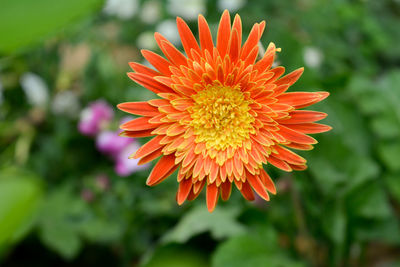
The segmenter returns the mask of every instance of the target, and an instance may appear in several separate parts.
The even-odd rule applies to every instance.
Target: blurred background
[[[0,266],[125,266],[167,267],[194,266],[400,266],[400,1],[396,0],[299,0],[295,1],[235,0],[148,0],[75,0],[63,1],[41,0],[0,0]],[[234,190],[230,202],[219,204],[213,214],[208,214],[203,193],[196,201],[179,206],[175,203],[176,179],[172,177],[156,187],[150,188],[144,184],[152,166],[137,166],[135,160],[127,160],[127,156],[145,141],[118,137],[118,124],[128,118],[114,106],[123,101],[142,101],[153,97],[152,93],[131,81],[127,76],[130,61],[144,62],[138,50],[143,48],[158,50],[152,36],[154,31],[160,32],[181,48],[175,24],[175,16],[182,16],[197,34],[197,14],[204,14],[215,34],[221,12],[225,9],[241,14],[245,37],[254,23],[266,19],[267,26],[262,42],[266,47],[271,40],[283,49],[276,61],[290,71],[305,65],[305,73],[292,90],[317,91],[330,91],[331,97],[312,108],[330,114],[323,122],[332,126],[334,130],[317,136],[319,143],[313,151],[299,153],[309,161],[309,169],[303,172],[284,173],[268,165],[267,170],[277,185],[278,193],[269,203],[259,200],[248,203]]]

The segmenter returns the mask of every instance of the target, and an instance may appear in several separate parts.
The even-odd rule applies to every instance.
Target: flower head
[[[271,42],[264,55],[257,61],[259,41],[264,30],[265,22],[256,23],[242,47],[242,27],[240,17],[236,15],[231,27],[230,14],[226,10],[221,17],[215,46],[207,23],[203,16],[198,16],[199,45],[185,21],[177,17],[177,26],[186,55],[182,53],[160,34],[156,33],[155,39],[166,58],[147,50],[142,50],[143,55],[157,70],[135,63],[129,63],[134,72],[127,74],[131,79],[157,94],[160,98],[142,102],[131,102],[119,104],[119,109],[129,113],[143,116],[121,125],[122,136],[133,137],[155,136],[134,154],[140,165],[161,157],[148,177],[147,184],[151,186],[158,184],[178,169],[178,183],[177,201],[180,205],[186,200],[194,200],[205,185],[207,205],[210,212],[214,209],[219,196],[226,201],[230,196],[233,183],[247,200],[254,200],[254,191],[265,200],[269,200],[268,192],[276,194],[274,183],[263,168],[263,164],[270,164],[286,171],[306,169],[306,160],[289,149],[309,150],[318,142],[307,134],[329,131],[331,127],[314,122],[326,117],[325,113],[298,109],[309,106],[328,97],[328,92],[287,92],[288,88],[297,81],[303,72],[303,67],[283,77],[284,67],[272,67],[276,51],[281,51]]]

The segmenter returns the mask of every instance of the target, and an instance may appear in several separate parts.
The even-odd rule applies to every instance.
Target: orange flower
[[[155,33],[155,39],[166,58],[147,50],[142,50],[142,54],[157,70],[152,69],[137,63],[129,63],[134,72],[127,74],[131,79],[158,95],[161,99],[153,99],[146,102],[130,102],[119,104],[118,108],[126,112],[142,116],[121,125],[122,135],[128,137],[140,137],[155,136],[134,154],[132,158],[140,158],[139,164],[143,164],[161,157],[147,179],[147,184],[151,186],[158,184],[179,168],[177,202],[181,205],[186,199],[193,200],[198,196],[205,185],[208,211],[212,212],[220,195],[223,200],[229,199],[233,182],[247,200],[254,200],[254,191],[265,200],[269,200],[268,192],[275,194],[276,190],[273,182],[263,168],[263,164],[269,164],[286,171],[306,169],[306,160],[288,149],[309,150],[318,142],[308,135],[328,131],[331,127],[314,122],[325,118],[327,114],[315,111],[299,110],[325,99],[330,94],[326,92],[286,92],[301,76],[303,68],[298,69],[283,77],[284,67],[271,68],[276,52],[281,50],[271,42],[261,60],[256,61],[259,50],[258,44],[265,27],[265,22],[256,23],[242,47],[242,27],[239,15],[235,16],[232,27],[229,12],[225,11],[221,18],[215,47],[207,22],[201,14],[198,18],[199,44],[187,25],[181,18],[177,17],[177,26],[186,55],[179,51],[159,33]]]

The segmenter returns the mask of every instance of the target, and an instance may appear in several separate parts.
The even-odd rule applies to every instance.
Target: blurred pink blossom
[[[132,153],[134,154],[140,146],[138,142],[136,140],[132,139],[134,141],[123,149],[118,155],[116,159],[115,170],[118,175],[123,176],[127,176],[137,171],[148,168],[150,164],[138,165],[139,159],[133,159],[128,157],[132,155]]]
[[[93,136],[98,134],[102,128],[112,120],[113,116],[113,111],[110,105],[106,102],[102,100],[97,100],[97,101],[90,103],[88,107],[84,109],[81,113],[80,120],[78,126],[79,131],[83,134],[89,136]]]

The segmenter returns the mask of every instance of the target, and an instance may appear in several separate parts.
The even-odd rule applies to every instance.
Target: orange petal
[[[199,52],[200,52],[200,49],[196,40],[192,32],[186,23],[179,17],[177,17],[176,21],[179,34],[181,38],[182,44],[187,56],[190,57],[191,53],[191,49],[193,49]]]
[[[291,167],[285,162],[279,159],[278,159],[272,155],[271,154],[269,158],[268,156],[268,162],[275,166],[276,167],[285,171],[290,172],[292,171]]]
[[[119,134],[120,136],[127,137],[135,138],[142,137],[146,137],[154,135],[155,134],[152,134],[153,129],[148,129],[150,130],[136,131],[124,131]]]
[[[130,67],[135,71],[135,72],[140,73],[151,76],[152,77],[161,75],[161,73],[141,64],[134,62],[129,62]]]
[[[267,190],[273,194],[276,194],[276,189],[274,184],[272,180],[265,170],[263,169],[261,169],[260,174],[260,178],[264,185],[267,189]]]
[[[160,114],[157,108],[154,107],[150,105],[146,102],[126,102],[124,103],[118,104],[117,107],[121,110],[131,114],[141,115],[142,116],[148,116],[150,117],[155,116]]]
[[[141,52],[145,59],[160,72],[165,75],[170,75],[171,73],[170,69],[169,68],[171,65],[171,63],[167,60],[159,55],[151,51],[147,50],[141,50]]]
[[[143,157],[139,160],[138,165],[142,165],[151,161],[157,158],[162,155],[162,147],[160,147],[160,148],[152,152],[146,156]]]
[[[288,143],[290,144],[285,144],[286,147],[287,145],[287,147],[299,150],[309,150],[313,149],[313,146],[308,144],[304,144],[292,143]]]
[[[285,161],[288,163],[292,164],[301,165],[306,163],[306,160],[293,152],[278,145],[273,147],[277,152],[277,154],[273,154],[273,156]]]
[[[199,37],[202,51],[206,50],[211,51],[212,51],[214,46],[210,30],[206,20],[205,19],[202,15],[199,15],[198,18],[198,23]]]
[[[234,23],[233,21],[232,29],[237,31],[238,35],[238,40],[239,46],[241,46],[242,38],[242,24],[241,19],[239,15],[240,14],[236,14],[234,18]]]
[[[169,60],[171,62],[178,66],[182,65],[186,66],[187,64],[187,58],[177,49],[173,46],[170,42],[162,41],[161,45],[164,53]]]
[[[161,182],[175,171],[178,166],[179,165],[175,165],[175,156],[173,155],[166,155],[168,156],[163,156],[157,163],[154,167],[148,178],[146,182],[147,185],[152,186],[160,183]]]
[[[304,68],[300,68],[296,70],[279,79],[279,80],[274,83],[279,86],[280,85],[287,84],[291,85],[295,83],[300,77],[304,71]]]
[[[309,106],[313,104],[321,101],[326,98],[329,94],[328,92],[288,92],[290,93],[285,93],[277,97],[278,99],[281,103],[285,103],[293,106],[296,108],[301,108]]]
[[[232,63],[236,62],[239,56],[240,50],[239,35],[236,29],[233,29],[230,36],[229,45],[229,55],[231,59]]]
[[[269,201],[269,196],[263,184],[258,176],[255,176],[251,174],[247,174],[247,179],[251,186],[252,186],[259,196],[263,198],[264,200]]]
[[[316,144],[317,142],[315,139],[309,136],[291,129],[282,125],[279,126],[280,130],[278,133],[284,138],[289,141],[302,144]]]
[[[192,186],[192,190],[190,192],[188,197],[186,198],[190,201],[194,200],[200,193],[205,184],[205,180],[202,180],[204,181],[198,182]],[[194,189],[197,184],[198,189],[196,190]]]
[[[242,48],[242,52],[241,59],[245,59],[250,52],[253,48],[255,46],[256,46],[260,38],[259,33],[259,24],[257,23],[255,24],[254,24],[249,34],[248,38],[244,44]]]
[[[177,194],[177,201],[178,205],[182,205],[189,195],[190,192],[192,188],[192,181],[189,177],[188,179],[183,179],[179,184],[179,186]]]
[[[224,57],[227,51],[231,32],[230,16],[228,10],[225,10],[222,15],[220,21],[217,36],[217,48],[222,58]]]
[[[296,131],[307,134],[314,134],[319,133],[326,132],[332,129],[330,126],[316,123],[305,123],[301,124],[296,124],[286,125],[290,128]]]
[[[314,111],[302,110],[297,110],[290,112],[289,116],[291,118],[287,119],[280,120],[280,123],[285,124],[291,124],[308,123],[318,121],[324,119],[327,115],[326,113]]]
[[[139,84],[143,86],[153,92],[157,94],[158,93],[169,92],[173,92],[172,89],[165,85],[157,81],[153,78],[150,76],[144,74],[138,73],[128,73],[128,77],[130,78]]]
[[[241,188],[238,187],[238,188],[242,194],[245,199],[249,201],[253,201],[255,199],[254,196],[253,189],[252,191],[251,187],[248,182],[245,182],[244,184],[243,182]],[[236,179],[235,182],[236,186],[238,186],[238,184],[236,184]]]
[[[149,118],[147,117],[139,117],[141,118],[134,119],[121,125],[120,128],[124,130],[135,131],[140,131],[144,130],[153,129],[157,127],[159,125],[149,123]]]
[[[223,183],[222,183],[220,187],[221,191],[221,197],[223,201],[227,201],[230,198],[231,192],[232,183],[228,181]]]
[[[219,189],[216,185],[216,183],[211,184],[207,185],[206,197],[207,201],[207,207],[209,212],[213,212],[217,203],[219,194]]]
[[[163,136],[159,136],[161,135],[155,137],[138,149],[133,157],[135,159],[144,157],[163,147],[163,145],[160,145],[160,142],[163,138]]]

